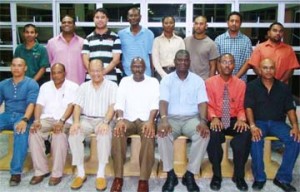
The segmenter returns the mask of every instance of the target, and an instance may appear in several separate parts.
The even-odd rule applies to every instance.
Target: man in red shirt
[[[251,136],[248,125],[246,124],[246,120],[244,106],[244,99],[246,86],[244,82],[232,74],[235,64],[233,55],[225,52],[220,58],[218,62],[218,69],[220,69],[220,74],[212,77],[206,80],[206,87],[209,100],[208,105],[208,119],[210,123],[210,131],[211,135],[207,150],[209,159],[212,164],[213,173],[213,177],[210,184],[210,188],[213,190],[219,190],[221,187],[222,178],[221,167],[221,163],[223,155],[223,151],[221,145],[225,140],[225,135],[230,135],[234,137],[231,141],[230,145],[231,145],[233,152],[234,174],[232,179],[236,184],[237,188],[242,191],[247,191],[248,187],[244,179],[245,171],[244,173],[245,164],[249,156],[251,141]]]

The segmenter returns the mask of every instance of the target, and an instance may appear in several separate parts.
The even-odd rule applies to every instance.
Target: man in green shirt
[[[36,26],[32,24],[28,24],[24,26],[23,33],[24,39],[24,43],[21,44],[17,46],[16,51],[15,49],[14,57],[20,57],[24,59],[26,61],[27,65],[27,70],[25,75],[32,78],[37,81],[41,80],[42,77],[45,72],[47,67],[49,66],[49,62],[47,53],[46,49],[43,45],[39,44],[36,38],[38,35],[36,28]]]

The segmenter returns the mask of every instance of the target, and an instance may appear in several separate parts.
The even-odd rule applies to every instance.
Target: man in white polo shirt
[[[67,133],[69,128],[72,123],[72,119],[70,117],[73,111],[73,104],[78,86],[76,83],[65,79],[66,73],[64,65],[56,62],[51,68],[51,74],[52,80],[42,85],[39,93],[37,102],[34,113],[35,120],[30,129],[29,142],[34,169],[34,175],[29,183],[34,185],[43,181],[44,177],[49,176],[50,174],[47,157],[45,153],[45,146],[44,141],[50,139],[50,134],[52,131],[51,144],[51,148],[53,164],[51,176],[49,181],[49,185],[56,185],[61,182],[68,149]]]

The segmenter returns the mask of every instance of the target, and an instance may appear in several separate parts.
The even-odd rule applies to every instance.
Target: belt
[[[169,71],[174,71],[176,68],[172,66],[168,66],[170,67],[162,67],[164,70]]]

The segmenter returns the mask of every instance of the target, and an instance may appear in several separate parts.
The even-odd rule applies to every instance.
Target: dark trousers
[[[230,135],[234,137],[229,144],[232,148],[233,154],[234,174],[233,176],[237,178],[244,178],[245,172],[245,164],[247,161],[250,152],[251,144],[251,134],[250,130],[239,132],[235,131],[237,130],[233,130],[233,127],[236,122],[236,118],[231,118],[230,127],[220,132],[215,131],[211,130],[210,133],[210,139],[207,150],[209,159],[212,164],[213,174],[218,177],[222,178],[221,167],[221,163],[223,155],[223,150],[221,144],[225,142],[225,135]]]

